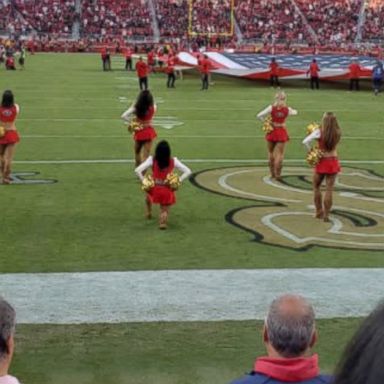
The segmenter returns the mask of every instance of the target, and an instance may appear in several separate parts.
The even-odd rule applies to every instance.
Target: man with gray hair
[[[10,366],[13,355],[14,349],[14,334],[15,330],[16,316],[15,311],[9,303],[0,296],[0,384],[19,384],[19,381],[15,377],[8,375],[9,366]]]
[[[258,358],[255,363],[253,371],[249,374],[232,382],[232,384],[280,384],[285,383],[318,384],[331,383],[331,376],[319,375],[318,355],[312,355],[311,350],[317,340],[317,333],[315,323],[315,315],[312,305],[305,299],[299,295],[286,294],[275,299],[270,306],[263,330],[263,339],[268,356]]]

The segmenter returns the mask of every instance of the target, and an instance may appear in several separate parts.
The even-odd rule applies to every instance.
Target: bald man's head
[[[288,358],[297,357],[302,355],[315,343],[315,316],[313,308],[303,297],[296,295],[284,295],[274,300],[270,306],[265,325],[266,329],[266,342],[270,344],[280,356]]]

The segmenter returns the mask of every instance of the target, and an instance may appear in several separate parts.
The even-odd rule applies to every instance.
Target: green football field
[[[170,141],[173,154],[185,162],[195,174],[192,182],[185,182],[177,195],[178,203],[171,209],[168,231],[159,231],[156,220],[144,220],[144,195],[133,172],[133,142],[119,116],[137,96],[138,86],[135,74],[122,71],[123,63],[115,59],[112,72],[102,72],[100,56],[84,54],[38,54],[27,57],[26,70],[10,72],[0,68],[0,90],[12,89],[21,111],[17,124],[22,139],[17,148],[13,173],[17,181],[34,180],[56,181],[48,184],[19,183],[9,186],[0,186],[2,224],[0,234],[0,272],[6,274],[33,273],[232,269],[268,269],[287,268],[378,268],[384,266],[382,247],[378,246],[353,245],[314,243],[304,250],[257,240],[254,233],[243,229],[232,212],[263,204],[257,199],[216,190],[198,180],[200,172],[247,167],[264,168],[267,176],[265,139],[255,115],[273,100],[274,91],[266,84],[212,75],[214,83],[207,92],[200,91],[200,76],[192,71],[176,82],[176,89],[167,89],[165,74],[153,74],[148,82],[158,104],[157,125],[158,138]],[[17,331],[17,348],[12,371],[25,384],[72,383],[224,383],[251,369],[255,356],[264,353],[259,334],[262,325],[259,321],[128,322],[117,324],[21,324]],[[374,96],[367,81],[360,93],[348,93],[346,83],[325,83],[319,91],[308,90],[308,84],[282,81],[290,105],[300,113],[288,120],[291,139],[286,150],[286,173],[298,166],[310,175],[301,141],[310,122],[319,121],[324,111],[335,111],[343,132],[339,153],[343,166],[354,168],[350,172],[368,172],[372,177],[364,176],[375,185],[364,191],[364,183],[358,186],[368,200],[351,207],[354,222],[367,219],[361,213],[364,207],[370,212],[382,212],[384,165],[382,151],[384,140],[383,96]],[[359,322],[356,318],[320,319],[320,340],[318,348],[322,369],[331,372],[343,347]],[[238,182],[254,194],[260,189],[250,176]],[[62,298],[58,295],[56,305],[60,307]],[[379,234],[383,227],[378,218]],[[286,186],[294,182],[287,177]]]

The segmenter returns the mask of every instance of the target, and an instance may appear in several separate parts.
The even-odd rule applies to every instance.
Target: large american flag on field
[[[280,67],[279,76],[286,79],[305,79],[311,62],[315,58],[320,69],[319,77],[323,79],[334,80],[345,79],[349,78],[349,71],[348,67],[352,60],[357,60],[361,68],[360,78],[371,78],[372,67],[378,62],[376,58],[365,56],[333,55],[303,55],[279,54],[275,55],[250,53],[231,53],[207,52],[206,53],[212,65],[212,72],[232,76],[253,79],[268,79],[270,75],[269,65],[273,56]],[[197,67],[197,54],[193,54],[188,52],[181,52],[178,56],[179,60],[182,64]]]

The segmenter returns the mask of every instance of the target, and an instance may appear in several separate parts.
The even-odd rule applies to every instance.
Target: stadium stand
[[[0,36],[23,36],[33,35],[35,41],[47,41],[73,38],[78,42],[69,44],[87,48],[95,42],[111,44],[119,40],[122,47],[125,41],[150,43],[156,42],[177,44],[178,48],[196,50],[202,47],[215,48],[247,46],[255,50],[254,44],[264,44],[263,52],[284,52],[294,52],[297,48],[290,49],[290,45],[300,45],[300,53],[305,46],[326,48],[331,51],[336,48],[341,51],[348,50],[361,53],[361,49],[353,43],[378,43],[384,40],[384,0],[236,0],[234,12],[234,25],[238,27],[233,36],[222,36],[232,31],[231,0],[195,0],[191,3],[186,0],[0,0]]]
[[[188,15],[189,9],[187,0],[156,0],[155,4],[157,17],[158,27],[159,25],[160,35],[164,38],[181,38],[179,39],[187,38],[188,30]]]
[[[140,0],[100,0],[96,1],[92,0],[84,0],[82,3],[82,13],[81,24],[82,36],[110,36],[127,38],[144,39],[149,36],[153,36],[153,31],[151,23],[151,18],[147,2]]]
[[[304,0],[295,0],[299,8],[305,17],[311,27],[316,33],[318,41],[332,43],[352,42],[356,39],[359,14],[362,4],[362,0],[316,0],[312,1]]]
[[[265,41],[274,42],[285,40],[302,42],[306,40],[308,33],[304,24],[301,16],[296,10],[294,5],[291,0],[261,0],[257,1],[245,0],[238,0],[235,12],[237,21],[243,35],[246,40],[252,40],[256,39]]]
[[[231,31],[231,4],[229,0],[194,0],[191,4],[191,33],[202,34],[229,34]]]
[[[22,23],[22,31],[30,32],[34,31],[40,33],[54,33],[62,36],[69,37],[71,33],[72,25],[75,18],[75,4],[74,0],[14,0],[12,3],[14,10],[13,14],[19,16],[15,19]]]
[[[6,31],[7,29],[9,16],[10,14],[11,8],[10,4],[0,2],[0,31]]]
[[[364,41],[371,41],[375,42],[384,39],[384,4],[383,0],[372,0],[366,2],[365,7],[365,15],[362,33],[362,37]]]

